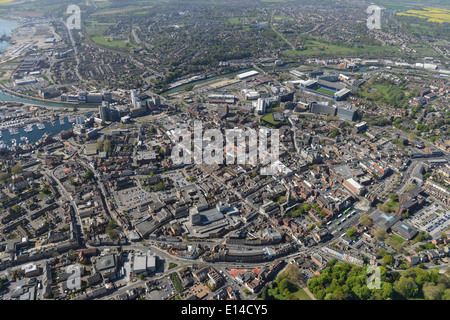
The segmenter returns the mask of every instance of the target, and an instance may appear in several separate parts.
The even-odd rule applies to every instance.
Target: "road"
[[[270,22],[270,26],[273,31],[280,37],[290,46],[292,50],[295,50],[295,46],[294,46],[278,31],[274,28],[273,23],[274,16],[274,12],[272,12],[271,15]]]
[[[85,247],[84,239],[84,235],[81,220],[79,214],[78,208],[72,197],[69,195],[59,179],[55,177],[54,172],[58,167],[57,167],[52,170],[45,170],[45,173],[51,177],[57,184],[58,185],[58,189],[63,196],[68,200],[73,209],[74,216],[77,227],[79,237],[80,245],[83,247]]]

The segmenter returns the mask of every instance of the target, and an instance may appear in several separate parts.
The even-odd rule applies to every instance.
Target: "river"
[[[13,30],[20,26],[18,23],[13,22],[1,19],[0,20],[0,37],[4,35],[9,36],[11,36]],[[4,51],[6,48],[10,46],[9,42],[5,41],[0,41],[0,53]]]

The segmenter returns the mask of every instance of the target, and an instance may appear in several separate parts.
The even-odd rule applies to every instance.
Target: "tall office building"
[[[140,99],[138,95],[136,90],[132,90],[130,92],[131,94],[131,98],[132,104],[134,108],[138,108],[141,106],[139,105]]]
[[[120,111],[115,108],[110,106],[110,105],[107,101],[103,101],[102,105],[99,108],[99,116],[102,120],[103,121],[110,121],[115,122],[120,121],[121,115],[120,116]]]
[[[258,99],[255,107],[257,114],[262,115],[264,115],[266,110],[266,104],[267,104],[265,99],[259,98]]]

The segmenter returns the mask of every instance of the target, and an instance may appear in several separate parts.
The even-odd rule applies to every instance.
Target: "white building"
[[[264,115],[265,113],[267,104],[265,99],[259,98],[258,99],[256,102],[253,102],[256,112],[259,115]]]
[[[150,250],[148,250],[147,253],[140,253],[135,255],[134,260],[133,268],[133,272],[138,275],[141,274],[148,274],[156,271],[156,258],[155,256],[151,254]]]
[[[251,71],[250,71],[240,74],[236,76],[238,80],[243,80],[250,77],[255,76],[259,74],[260,73],[254,70],[253,70]]]

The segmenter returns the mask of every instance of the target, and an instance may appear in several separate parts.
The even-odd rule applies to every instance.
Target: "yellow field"
[[[13,0],[0,0],[0,4],[9,3],[15,1]]]
[[[425,8],[422,10],[409,10],[405,13],[397,13],[397,15],[410,16],[412,16],[426,19],[431,22],[444,23],[450,23],[450,10],[435,8]]]

